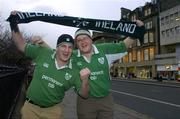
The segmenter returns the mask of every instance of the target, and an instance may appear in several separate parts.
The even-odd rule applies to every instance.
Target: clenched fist
[[[88,79],[90,75],[91,71],[87,68],[85,68],[81,70],[80,73],[81,80]]]

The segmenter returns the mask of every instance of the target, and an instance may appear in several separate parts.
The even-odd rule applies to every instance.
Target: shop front
[[[169,64],[167,65],[161,65],[157,66],[157,74],[163,78],[165,80],[176,80],[178,77],[178,65]]]

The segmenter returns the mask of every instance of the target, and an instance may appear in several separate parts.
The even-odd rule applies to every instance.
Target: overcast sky
[[[147,2],[152,1],[150,0],[0,0],[0,16],[1,14],[3,20],[5,21],[5,20],[9,15],[12,10],[16,10],[26,12],[26,11],[31,12],[41,12],[48,13],[61,14],[69,16],[88,18],[99,19],[115,20],[119,20],[121,15],[120,12],[120,8],[122,7],[127,8],[131,10],[133,10],[137,7],[142,6]],[[20,30],[30,34],[43,36],[43,39],[51,45],[49,46],[55,47],[56,42],[59,35],[66,33],[70,34],[73,36],[75,31],[77,28],[63,26],[40,22],[34,22],[26,24],[20,25]]]

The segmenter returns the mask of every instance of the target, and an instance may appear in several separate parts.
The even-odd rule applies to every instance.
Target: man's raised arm
[[[126,46],[126,48],[130,48],[129,47],[137,42],[137,39],[131,38],[132,37],[127,37],[124,41],[124,42]],[[136,22],[137,26],[142,27],[144,27],[144,23],[141,21],[139,20],[134,21]],[[139,39],[140,41],[140,43],[144,42],[140,40],[142,40],[143,39]]]
[[[26,51],[25,50],[25,46],[26,44],[25,40],[22,35],[20,31],[18,26],[17,11],[12,11],[8,19],[6,19],[10,22],[10,26],[12,34],[12,38],[17,48],[22,52]]]

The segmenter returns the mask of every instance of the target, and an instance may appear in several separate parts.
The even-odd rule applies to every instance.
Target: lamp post
[[[177,80],[180,81],[180,60],[178,63],[178,73]]]
[[[161,4],[161,0],[157,0],[157,7],[158,11],[157,20],[157,34],[158,32],[157,36],[158,34],[157,39],[158,37],[157,42],[157,44],[158,48],[157,46],[158,50],[158,54],[160,54],[161,53],[160,48],[160,18]]]

